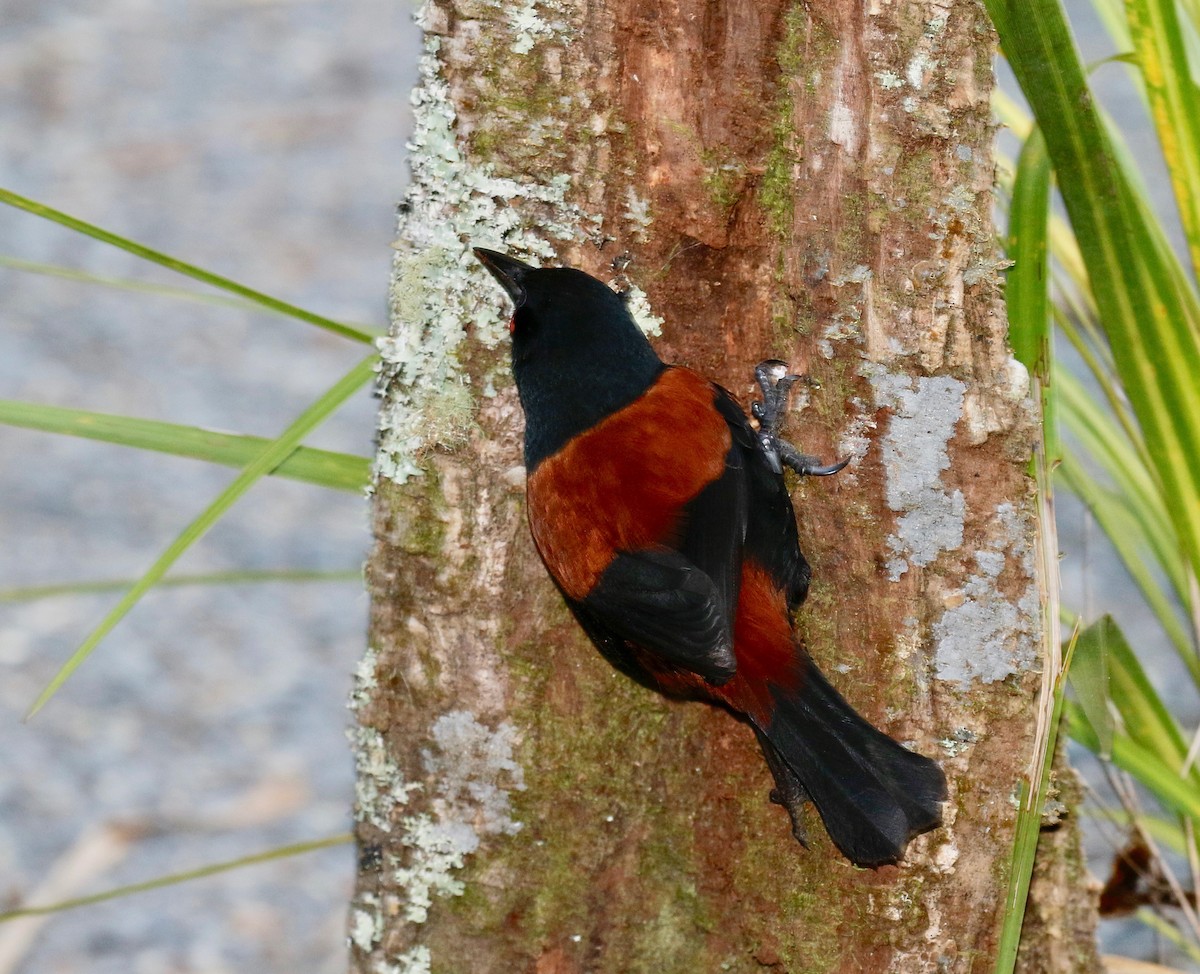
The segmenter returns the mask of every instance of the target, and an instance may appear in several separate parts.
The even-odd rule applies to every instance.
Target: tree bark
[[[354,971],[446,972],[989,971],[1003,903],[1014,821],[1013,788],[1030,755],[1039,625],[1028,460],[1036,429],[1024,376],[1006,347],[992,215],[991,31],[979,3],[836,0],[810,6],[770,0],[530,0],[523,6],[486,0],[435,0],[421,14],[428,42],[416,104],[412,189],[402,209],[384,380],[370,588],[371,641],[354,696],[361,868],[350,923]],[[813,815],[809,850],[796,846],[749,727],[707,706],[666,701],[611,671],[572,622],[538,560],[524,522],[520,411],[508,369],[501,295],[466,254],[469,243],[539,256],[613,280],[662,318],[661,356],[704,372],[747,401],[755,362],[778,356],[814,381],[789,430],[806,453],[855,459],[839,477],[795,484],[801,539],[815,579],[797,626],[814,657],[856,707],[895,737],[942,761],[951,785],[945,827],[916,840],[902,866],[860,871],[838,856]],[[1084,945],[1090,930],[1055,930]]]

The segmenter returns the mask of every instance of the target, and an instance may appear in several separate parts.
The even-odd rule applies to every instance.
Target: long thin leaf
[[[1006,306],[1010,324],[1010,343],[1017,358],[1033,374],[1047,374],[1049,361],[1048,350],[1050,317],[1049,270],[1047,239],[1050,210],[1051,172],[1044,139],[1035,127],[1030,132],[1022,147],[1013,184],[1006,249],[1007,257],[1015,262],[1007,274],[1005,290]]]
[[[1127,0],[1126,7],[1131,37],[1134,44],[1152,115],[1169,172],[1194,271],[1200,275],[1200,94],[1191,76],[1182,29],[1174,0]]]
[[[1114,547],[1123,564],[1156,616],[1180,658],[1188,667],[1194,680],[1200,681],[1200,665],[1196,660],[1191,636],[1185,624],[1180,619],[1175,606],[1144,556],[1146,549],[1143,529],[1122,494],[1102,488],[1089,474],[1080,472],[1069,456],[1057,473],[1062,483],[1086,505]]]
[[[0,266],[25,273],[56,278],[73,282],[185,301],[257,311],[264,310],[292,317],[280,309],[222,293],[215,293],[127,278],[120,278],[94,274],[65,266],[25,260],[20,258],[0,255]],[[365,333],[375,333],[376,329],[371,325],[355,322],[348,322]]]
[[[1044,134],[1066,207],[1088,267],[1089,277],[1122,380],[1141,426],[1174,523],[1193,572],[1200,563],[1200,485],[1200,382],[1200,306],[1183,270],[1173,258],[1160,229],[1147,221],[1148,208],[1133,194],[1128,173],[1121,167],[1087,86],[1082,67],[1058,0],[988,0],[988,8],[1000,33],[1002,45]]]
[[[1011,974],[1015,969],[1036,853],[1037,842],[1062,718],[1066,687],[1075,647],[1074,638],[1063,653],[1060,632],[1061,607],[1059,600],[1058,549],[1052,478],[1044,449],[1035,450],[1034,474],[1037,490],[1038,513],[1037,517],[1041,620],[1042,680],[1038,702],[1037,721],[1030,763],[1018,786],[1018,809],[1001,932],[996,955],[995,974]]]
[[[356,582],[362,579],[362,569],[330,570],[279,569],[275,570],[240,570],[195,574],[168,575],[156,583],[158,588],[195,586],[258,584],[282,582],[291,584],[309,582]],[[0,590],[0,603],[18,603],[58,597],[97,594],[126,589],[135,583],[137,579],[103,579],[19,587]]]
[[[1172,771],[1155,752],[1139,745],[1123,734],[1116,734],[1112,743],[1112,760],[1116,766],[1129,773],[1152,792],[1164,806],[1174,811],[1200,820],[1200,791],[1192,782],[1181,779],[1176,771]],[[1068,700],[1065,708],[1070,736],[1093,752],[1099,754],[1101,746],[1096,732],[1079,706]]]
[[[86,438],[241,468],[259,454],[271,441],[263,437],[219,432],[201,428],[130,417],[9,400],[0,400],[0,423],[18,427]],[[346,491],[360,491],[368,484],[370,460],[366,457],[300,446],[270,474]]]
[[[195,519],[183,531],[105,617],[59,670],[34,703],[26,719],[36,714],[90,654],[99,643],[186,550],[212,527],[224,512],[256,482],[281,464],[300,444],[305,437],[345,401],[373,378],[377,357],[373,354],[360,362],[306,410],[275,440],[270,442],[224,491]]]
[[[1041,394],[1043,439],[1047,468],[1052,470],[1061,456],[1058,440],[1057,396],[1051,384],[1051,352],[1050,275],[1048,241],[1050,210],[1051,171],[1044,140],[1039,130],[1034,127],[1024,142],[1018,161],[1013,186],[1006,251],[1013,263],[1006,280],[1006,303],[1010,325],[1010,341],[1015,356],[1027,369]]]
[[[112,889],[99,893],[40,906],[26,907],[0,912],[0,923],[22,918],[52,914],[174,885],[237,869],[304,854],[353,842],[353,834],[344,833],[325,838],[298,843],[247,856]]]
[[[227,292],[237,295],[253,303],[359,342],[371,343],[380,335],[319,315],[236,282],[231,279],[155,250],[4,188],[0,188],[0,202],[67,227],[75,231],[136,255],[148,261]]]

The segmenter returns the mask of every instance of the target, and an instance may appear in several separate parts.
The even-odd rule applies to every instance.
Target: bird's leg
[[[787,410],[791,388],[801,377],[787,372],[787,364],[779,360],[766,360],[755,367],[755,376],[761,390],[762,400],[751,402],[751,413],[759,423],[759,440],[765,455],[776,473],[781,473],[784,465],[802,476],[828,476],[836,473],[847,465],[849,458],[833,464],[822,465],[819,458],[801,453],[778,435]]]
[[[803,820],[803,805],[812,800],[800,780],[788,766],[780,754],[759,729],[754,727],[757,736],[765,758],[776,784],[769,794],[770,801],[785,808],[789,815],[793,837],[804,847],[808,848],[808,836]]]

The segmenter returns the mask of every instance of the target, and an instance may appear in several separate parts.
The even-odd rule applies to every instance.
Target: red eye
[[[515,314],[508,324],[508,330],[510,334],[514,333],[516,325],[515,322]]]

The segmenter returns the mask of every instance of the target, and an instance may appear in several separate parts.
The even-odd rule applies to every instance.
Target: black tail
[[[797,839],[805,842],[798,811],[805,800],[812,799],[832,840],[847,858],[859,866],[876,866],[899,861],[912,837],[941,825],[941,803],[947,797],[945,777],[936,762],[908,750],[866,722],[825,679],[810,660],[801,692],[792,696],[773,689],[777,706],[768,726],[755,728],[778,788],[771,798],[789,809]]]

